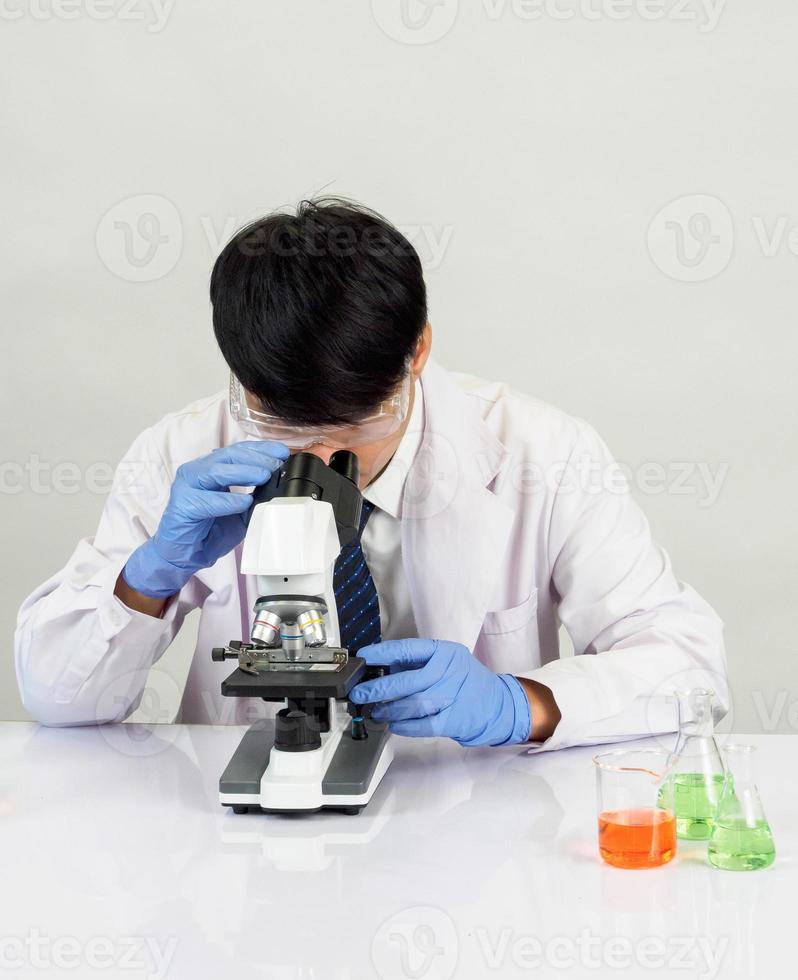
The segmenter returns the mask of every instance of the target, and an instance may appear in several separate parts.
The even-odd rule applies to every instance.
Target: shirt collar
[[[363,496],[377,507],[397,519],[401,517],[402,501],[406,477],[421,445],[424,427],[424,405],[423,388],[417,378],[414,385],[414,399],[409,423],[392,458],[377,478],[363,492]]]

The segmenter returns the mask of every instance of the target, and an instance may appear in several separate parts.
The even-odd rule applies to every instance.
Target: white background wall
[[[231,4],[180,0],[161,10],[148,0],[59,6],[57,0],[5,0],[0,16],[3,95],[0,182],[4,192],[2,248],[2,569],[0,617],[8,644],[0,678],[0,718],[23,718],[13,673],[11,636],[17,607],[25,594],[65,562],[78,537],[91,534],[102,505],[102,479],[138,431],[164,413],[225,384],[225,371],[213,343],[207,294],[208,273],[220,245],[244,219],[323,190],[360,198],[415,234],[426,263],[437,357],[450,367],[503,379],[592,421],[619,457],[669,489],[639,497],[678,571],[714,604],[726,621],[737,730],[793,731],[798,725],[796,635],[796,297],[798,201],[797,4],[658,0],[445,1],[430,7],[408,0],[409,27],[401,19],[401,0],[252,0]],[[179,678],[191,647],[185,640],[165,660]],[[698,463],[726,479],[712,502]],[[683,463],[693,464],[685,493],[671,482]],[[161,243],[152,249],[146,212],[156,215]]]

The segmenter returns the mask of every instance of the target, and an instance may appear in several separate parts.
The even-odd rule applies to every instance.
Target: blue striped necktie
[[[375,506],[364,498],[362,508],[358,538],[341,551],[334,568],[333,582],[339,621],[340,645],[354,655],[360,648],[381,641],[381,627],[377,592],[361,546],[361,535]]]

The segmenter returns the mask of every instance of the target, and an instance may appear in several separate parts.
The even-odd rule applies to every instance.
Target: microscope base
[[[289,752],[273,749],[275,729],[272,719],[257,722],[249,728],[220,779],[219,799],[222,805],[231,807],[238,813],[253,810],[278,813],[308,813],[328,808],[355,813],[369,802],[393,758],[393,748],[387,726],[367,721],[368,739],[355,740],[351,737],[348,717],[337,714],[330,732],[322,734],[322,747],[305,752]]]

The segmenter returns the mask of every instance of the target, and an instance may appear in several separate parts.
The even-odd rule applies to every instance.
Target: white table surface
[[[750,873],[721,872],[705,864],[705,845],[684,843],[671,865],[645,872],[606,867],[597,857],[594,780],[591,748],[528,756],[523,749],[463,749],[448,740],[397,740],[397,757],[371,804],[359,816],[325,813],[308,816],[236,815],[218,804],[218,778],[245,729],[202,726],[111,726],[99,729],[44,729],[32,724],[0,724],[0,973],[42,977],[45,966],[70,977],[269,978],[373,978],[412,980],[492,977],[756,977],[786,976],[792,971],[798,889],[795,854],[798,837],[797,738],[789,736],[744,737],[757,745],[758,782],[776,840],[778,860],[769,870]]]

